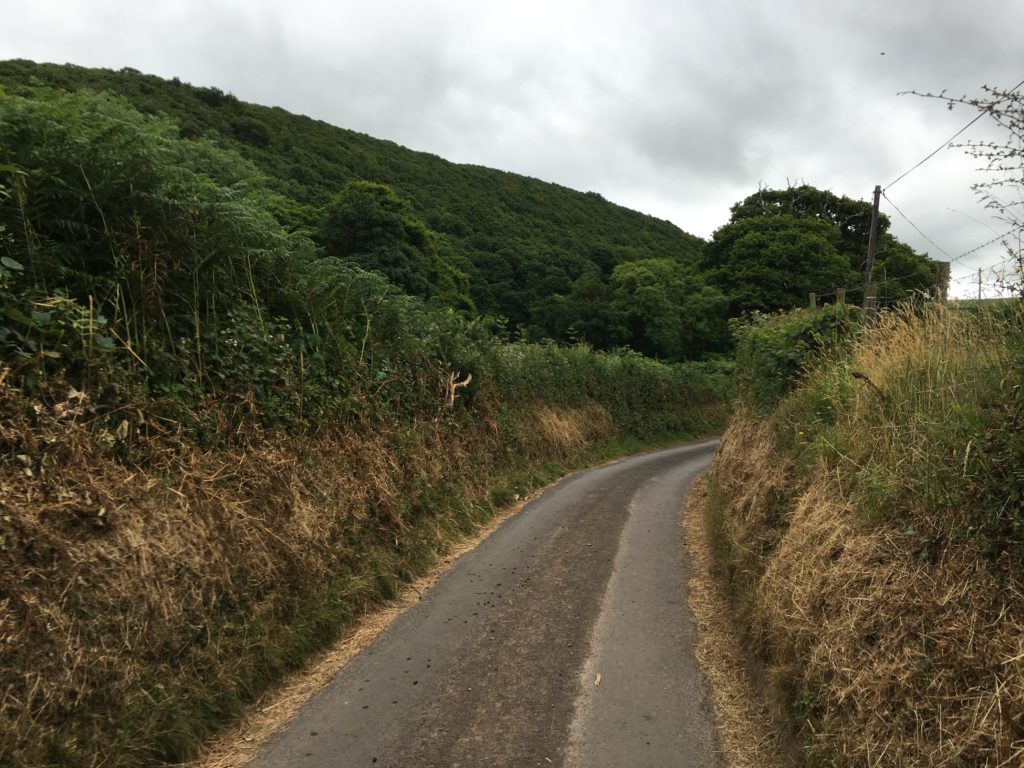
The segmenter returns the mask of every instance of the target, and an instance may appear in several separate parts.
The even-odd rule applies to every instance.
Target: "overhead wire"
[[[1024,224],[1013,228],[995,237],[976,247],[962,253],[950,260],[951,264],[967,256],[977,252],[988,246],[1006,238],[1018,231],[1024,228]]]
[[[926,240],[934,246],[945,255],[952,260],[954,258],[933,240],[929,237],[899,208],[883,190],[882,195],[886,200],[908,224],[912,227]]]
[[[991,112],[987,110],[983,110],[960,129],[920,161],[885,186],[886,190],[920,167],[933,157],[944,149],[948,148],[951,142],[963,133],[983,117]],[[1007,92],[1007,95],[1012,94],[1024,84],[1024,79]]]
[[[987,113],[985,112],[980,112],[957,132],[916,164],[885,186],[885,190],[894,185],[921,166],[941,151],[949,147],[950,143],[978,121]]]

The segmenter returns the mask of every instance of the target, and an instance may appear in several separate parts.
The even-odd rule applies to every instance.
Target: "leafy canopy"
[[[824,293],[830,288],[851,284],[857,278],[847,259],[839,250],[841,235],[835,226],[821,219],[784,214],[743,218],[718,229],[705,250],[705,263],[710,281],[728,297],[730,315],[735,316],[744,312],[786,309],[806,303],[809,291]]]
[[[712,272],[711,280],[729,295],[731,313],[753,310],[768,311],[802,305],[810,291],[825,295],[844,287],[851,302],[860,301],[868,244],[871,215],[871,204],[806,185],[779,190],[763,189],[732,206],[730,222],[716,232],[704,252],[704,267]],[[877,251],[873,274],[879,297],[900,301],[913,292],[929,292],[935,284],[935,267],[925,254],[918,254],[890,234],[888,216],[879,213]],[[837,255],[846,263],[842,270]]]

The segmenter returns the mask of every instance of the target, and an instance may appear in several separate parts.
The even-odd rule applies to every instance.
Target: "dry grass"
[[[759,586],[752,620],[775,667],[775,675],[797,700],[811,763],[828,760],[845,765],[940,766],[1017,766],[1024,760],[1024,596],[1004,575],[990,569],[970,546],[945,549],[935,562],[922,562],[899,531],[880,525],[864,531],[854,511],[840,500],[837,490],[827,479],[815,483],[803,494]]]
[[[703,477],[692,485],[683,524],[685,541],[689,551],[693,575],[688,583],[689,604],[698,628],[697,658],[708,680],[716,717],[716,730],[725,768],[779,768],[787,763],[778,746],[781,738],[769,706],[748,673],[748,654],[730,619],[731,607],[714,575],[715,559],[706,524],[706,489]]]
[[[616,432],[615,424],[603,407],[596,403],[589,403],[577,408],[565,408],[557,410],[548,406],[542,406],[537,410],[535,424],[536,440],[532,443],[537,451],[549,456],[554,455],[567,459],[582,454],[595,440]]]
[[[722,520],[725,535],[730,545],[729,576],[742,596],[761,578],[767,558],[774,549],[782,533],[778,525],[781,505],[793,492],[794,476],[792,462],[778,451],[771,434],[770,424],[748,415],[737,414],[721,439],[712,474],[716,490],[729,500],[729,512]]]
[[[448,547],[491,514],[487,496],[500,474],[530,463],[509,455],[488,425],[449,420],[333,431],[299,441],[250,429],[233,437],[233,449],[209,453],[188,444],[165,424],[133,413],[125,430],[100,434],[80,423],[88,416],[79,403],[34,403],[0,384],[0,510],[0,765],[141,766],[190,759],[201,739],[319,649],[331,643],[344,625],[424,572]],[[587,450],[586,441],[609,437],[610,421],[592,407],[525,421],[519,428],[524,444],[549,441],[546,462]]]
[[[997,320],[937,312],[923,317],[889,315],[877,331],[857,344],[849,361],[818,371],[782,405],[770,423],[740,414],[729,428],[710,477],[725,500],[726,568],[738,615],[745,623],[747,645],[765,664],[803,746],[803,759],[807,765],[864,766],[1024,766],[1024,597],[1019,563],[1005,555],[993,556],[993,539],[980,536],[980,500],[1000,490],[985,487],[968,459],[978,450],[989,404],[1005,383],[1012,359],[1006,327]]]

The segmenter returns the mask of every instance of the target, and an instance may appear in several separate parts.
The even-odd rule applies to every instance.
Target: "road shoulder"
[[[724,768],[783,768],[790,765],[779,750],[779,731],[773,725],[771,709],[748,675],[748,658],[732,623],[733,609],[713,573],[714,555],[708,539],[704,513],[706,479],[701,476],[691,487],[683,520],[683,537],[690,556],[691,576],[688,584],[689,604],[698,628],[696,655],[708,684],[716,716],[716,726]]]

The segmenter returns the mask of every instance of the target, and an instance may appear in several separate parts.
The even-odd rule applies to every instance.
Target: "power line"
[[[1004,278],[1005,274],[1001,276],[996,275],[996,270],[1018,260],[1018,256],[1014,255],[1001,261],[992,265],[974,268],[983,272],[991,273],[994,278]],[[970,280],[976,280],[977,276],[976,271],[968,274],[964,275],[959,278],[953,278],[951,282],[961,283]]]
[[[984,116],[990,113],[986,110],[983,110],[938,147],[909,169],[900,175],[884,188],[887,189],[894,185],[933,157],[941,151],[949,146],[951,142],[963,133],[970,127]],[[1012,94],[1024,84],[1024,79],[1006,93]]]
[[[997,233],[997,230],[989,224],[981,220],[962,211],[946,206],[947,210],[965,217],[987,228],[994,233]]]
[[[930,238],[912,221],[907,216],[888,196],[883,190],[882,195],[886,200],[897,212],[902,217],[926,240],[952,261],[953,257],[933,240]]]
[[[1018,225],[978,246],[960,254],[956,258],[951,259],[950,264],[954,263],[967,256],[977,252],[994,243],[1002,240],[1024,229],[1024,225]]]
[[[941,151],[947,148],[951,142],[965,131],[984,116],[987,112],[981,112],[971,120],[942,144],[916,164],[885,186],[887,190],[933,157]]]

